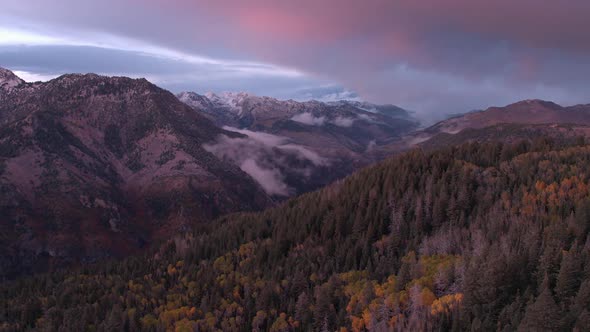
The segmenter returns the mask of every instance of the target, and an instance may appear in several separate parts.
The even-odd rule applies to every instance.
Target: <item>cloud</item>
[[[265,58],[331,77],[362,95],[364,99],[398,104],[423,114],[444,113],[452,109],[465,110],[513,101],[524,95],[552,99],[568,104],[584,101],[589,93],[588,76],[590,72],[590,36],[586,33],[590,28],[590,22],[586,19],[590,12],[590,3],[580,0],[563,3],[540,3],[533,0],[480,2],[464,0],[422,1],[375,1],[361,2],[344,0],[335,5],[334,1],[283,3],[270,5],[265,1],[248,2],[247,6],[235,6],[231,10],[242,31],[240,38],[257,47]]]
[[[260,167],[254,159],[247,159],[239,166],[243,171],[248,174],[260,184],[267,194],[271,195],[288,196],[292,191],[283,181],[283,177],[279,171],[275,169],[269,169]]]
[[[369,122],[373,122],[374,120],[370,115],[366,114],[359,114],[357,115],[359,119]],[[375,112],[371,112],[374,113],[376,113],[376,109]],[[370,112],[372,111],[367,111]]]
[[[362,100],[358,94],[353,91],[345,89],[341,86],[332,84],[327,85],[307,87],[300,89],[297,93],[299,100],[315,100],[323,102],[332,102],[344,100],[356,101],[360,101]]]
[[[288,151],[295,151],[299,155],[304,158],[310,161],[317,166],[324,166],[328,164],[327,160],[319,155],[315,152],[308,149],[300,145],[292,144],[285,144],[279,147],[283,150]]]
[[[261,132],[252,131],[247,129],[240,129],[229,126],[224,126],[222,129],[235,132],[243,134],[248,136],[253,142],[260,143],[263,145],[272,147],[285,145],[289,140],[288,138],[267,133]]]
[[[366,149],[366,153],[373,151],[377,146],[376,141],[377,140],[371,140],[368,144]]]
[[[246,129],[240,129],[228,126],[224,126],[222,129],[239,133],[247,136],[249,138],[245,139],[238,138],[233,141],[246,141],[248,145],[253,143],[258,146],[263,146],[269,148],[276,148],[285,151],[295,152],[299,157],[311,161],[314,165],[319,166],[327,165],[328,161],[320,156],[316,153],[303,146],[292,143],[289,138],[262,132],[258,132]]]
[[[47,80],[68,73],[86,73],[90,72],[113,76],[127,76],[135,78],[145,77],[154,83],[175,92],[186,91],[195,91],[199,92],[246,91],[259,95],[269,95],[281,98],[305,99],[307,96],[300,90],[311,91],[324,90],[324,83],[305,76],[282,75],[281,71],[275,72],[272,66],[257,66],[241,63],[235,64],[208,62],[201,63],[191,62],[181,58],[174,58],[142,52],[92,46],[68,45],[4,45],[0,42],[0,66],[19,72],[26,81]]]
[[[356,119],[342,116],[338,116],[332,119],[328,119],[324,116],[315,117],[311,112],[305,112],[294,115],[291,119],[293,121],[307,125],[314,126],[322,126],[328,123],[341,127],[351,127]]]
[[[382,124],[382,122],[375,119],[375,118],[368,114],[357,114],[358,120],[373,124]],[[369,111],[367,112],[371,113],[373,112]]]
[[[315,117],[312,113],[306,112],[298,114],[297,114],[292,117],[291,120],[297,122],[308,125],[315,126],[323,126],[326,120],[326,118],[322,116],[320,117]]]
[[[43,74],[33,73],[25,71],[21,71],[15,70],[14,73],[16,75],[20,78],[27,82],[36,82],[40,81],[45,82],[55,78],[59,76],[60,75],[52,74]]]
[[[225,135],[220,135],[215,142],[204,144],[203,148],[220,158],[232,162],[237,165],[259,183],[264,190],[270,195],[287,196],[293,195],[296,191],[286,183],[287,176],[295,174],[299,177],[309,177],[315,167],[321,167],[329,165],[329,161],[306,147],[292,143],[288,138],[271,134],[243,129],[239,129],[225,126],[223,129],[248,135],[244,138],[231,138]]]
[[[351,118],[339,116],[337,117],[331,121],[331,123],[337,126],[344,127],[351,127],[353,124],[355,120]]]
[[[586,101],[590,92],[590,33],[590,2],[583,0],[550,1],[526,0],[515,1],[429,0],[417,1],[355,0],[295,1],[165,0],[93,1],[57,0],[53,1],[7,0],[2,2],[1,25],[28,32],[41,30],[48,37],[61,40],[91,40],[93,45],[129,45],[135,51],[160,54],[187,62],[208,62],[231,70],[226,79],[270,71],[287,80],[290,72],[317,80],[312,85],[319,88],[318,81],[335,83],[357,93],[365,100],[394,104],[416,111],[418,115],[429,116],[484,108],[492,104],[504,104],[523,98],[544,98],[567,104]],[[298,80],[298,84],[285,84],[279,89],[304,89],[307,85]],[[279,92],[268,79],[264,86],[277,96]],[[234,66],[240,68],[240,75],[230,69]],[[25,34],[23,39],[30,42],[31,36]],[[243,63],[255,63],[253,67]]]
[[[207,65],[214,66],[245,75],[259,75],[293,77],[300,77],[304,75],[293,69],[251,61],[243,61],[222,59],[186,53],[179,51],[123,37],[95,33],[90,36],[80,37],[57,37],[41,33],[8,28],[0,26],[0,46],[24,46],[69,47],[73,49],[93,50],[95,52],[117,52],[121,53],[128,52],[133,54],[196,65]]]

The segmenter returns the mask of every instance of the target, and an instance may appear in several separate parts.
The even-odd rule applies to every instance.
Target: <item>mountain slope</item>
[[[121,77],[104,77],[96,75],[65,75],[46,83],[27,84],[4,69],[0,88],[0,225],[2,229],[0,266],[3,274],[8,275],[27,267],[43,269],[43,265],[72,260],[85,260],[132,253],[154,241],[188,229],[196,222],[209,220],[227,212],[262,208],[269,205],[269,199],[259,186],[237,167],[221,161],[202,148],[202,144],[211,141],[221,134],[236,138],[241,135],[223,131],[179,101],[174,96],[143,79],[137,80]]]
[[[3,90],[4,92],[8,91],[25,83],[25,82],[10,71],[0,67],[0,90]]]
[[[418,144],[440,147],[472,140],[516,140],[529,137],[537,137],[543,134],[561,139],[576,136],[588,136],[590,123],[590,105],[580,105],[564,107],[548,101],[536,100],[525,100],[502,107],[491,107],[483,111],[474,111],[445,120],[425,129],[411,133],[404,138],[405,143],[410,146]]]
[[[326,188],[302,196],[260,213],[243,213],[222,218],[215,227],[170,242],[154,255],[11,283],[0,284],[0,320],[4,320],[6,329],[50,329],[57,326],[71,330],[106,329],[122,326],[130,330],[186,329],[191,330],[346,330],[408,331],[539,330],[555,331],[586,330],[590,308],[589,240],[590,186],[590,147],[583,145],[560,147],[545,144],[535,145],[524,141],[516,144],[474,143],[432,152],[413,150],[368,168]]]
[[[218,125],[228,130],[237,131],[248,136],[252,140],[248,142],[220,137],[217,144],[208,145],[207,149],[220,157],[232,161],[255,178],[272,193],[282,196],[305,192],[327,184],[350,173],[355,170],[372,162],[382,159],[392,152],[378,148],[400,140],[401,136],[417,128],[418,124],[407,111],[392,105],[375,105],[368,103],[345,101],[326,103],[316,101],[298,102],[291,100],[283,101],[272,98],[255,96],[243,93],[208,94],[204,96],[191,92],[184,92],[178,95],[179,99],[211,119]]]

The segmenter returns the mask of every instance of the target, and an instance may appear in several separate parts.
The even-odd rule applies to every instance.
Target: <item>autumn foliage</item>
[[[137,331],[379,331],[398,330],[421,331],[481,331],[584,330],[590,321],[590,262],[588,233],[590,222],[590,147],[582,145],[562,145],[545,140],[512,144],[472,143],[431,152],[415,150],[370,167],[317,192],[310,193],[263,212],[231,215],[163,244],[158,251],[144,257],[134,257],[118,262],[108,262],[0,284],[0,330],[16,330]]]

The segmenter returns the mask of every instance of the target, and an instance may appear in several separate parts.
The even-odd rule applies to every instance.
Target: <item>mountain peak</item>
[[[247,98],[252,96],[245,92],[223,92],[218,94],[211,92],[207,92],[204,96],[213,102],[229,105],[230,107],[235,108],[243,101]]]
[[[17,76],[11,71],[7,69],[0,67],[0,89],[3,90],[10,90],[20,85],[25,83],[26,82]]]
[[[512,104],[506,106],[507,110],[508,109],[516,107],[520,108],[521,107],[527,108],[534,107],[540,107],[548,109],[554,109],[552,110],[562,109],[563,107],[551,101],[549,101],[538,99],[528,99],[520,101],[519,101]]]
[[[476,129],[480,129],[501,124],[539,125],[546,124],[577,124],[586,126],[590,124],[590,108],[584,105],[580,105],[572,107],[564,107],[553,102],[537,99],[529,99],[513,103],[503,107],[492,107],[488,108],[484,111],[467,113],[442,121],[427,129],[427,132],[455,134],[467,128]]]
[[[209,92],[205,93],[205,96],[209,98],[222,98],[226,99],[227,98],[244,98],[250,96],[250,94],[246,92],[234,92],[228,91],[230,92],[223,92],[219,93]]]
[[[144,78],[133,78],[122,76],[111,76],[101,75],[94,73],[68,73],[60,76],[51,81],[55,82],[66,83],[79,81],[83,82],[96,81],[109,82],[116,83],[114,82],[125,83],[133,83],[154,86],[154,85]]]

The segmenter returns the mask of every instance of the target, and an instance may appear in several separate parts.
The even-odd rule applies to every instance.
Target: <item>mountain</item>
[[[13,89],[24,84],[25,82],[14,74],[14,73],[10,71],[0,67],[0,90],[5,92]]]
[[[260,209],[270,205],[270,200],[258,184],[238,168],[217,158],[201,146],[221,135],[237,139],[243,135],[222,130],[181,102],[172,94],[142,79],[135,80],[123,77],[105,77],[92,74],[82,75],[65,75],[45,83],[26,83],[7,70],[1,69],[0,75],[0,227],[0,277],[30,270],[43,270],[51,264],[126,255],[179,232],[188,230],[196,223],[206,221],[228,212]]]
[[[176,96],[142,79],[88,75],[65,75],[46,83],[26,83],[7,70],[0,70],[0,279],[53,269],[17,280],[0,281],[0,330],[99,330],[306,331],[310,330],[511,331],[584,331],[590,322],[590,188],[589,105],[566,107],[536,99],[454,117],[418,131],[410,114],[396,107],[349,101],[332,103],[283,101],[244,94],[201,95],[186,93]],[[411,148],[319,189],[271,206],[271,196],[287,196],[332,181],[390,152]],[[89,263],[59,269],[74,260]],[[258,212],[233,212],[267,208]]]
[[[590,147],[586,145],[555,146],[524,141],[509,145],[498,142],[465,144],[427,152],[418,148],[364,169],[321,190],[303,195],[261,213],[244,213],[223,217],[199,232],[172,240],[151,255],[0,284],[0,326],[7,330],[80,330],[322,331],[587,331],[590,308],[589,238],[590,192]]]
[[[539,137],[543,132],[546,136],[557,137],[588,136],[590,132],[590,105],[580,105],[564,107],[549,101],[537,100],[525,100],[502,107],[491,107],[483,111],[474,111],[445,120],[425,129],[414,132],[406,136],[403,140],[410,145],[417,144],[443,146],[471,140],[488,140],[492,139],[508,141],[529,137]]]
[[[350,101],[345,100],[327,103],[316,101],[299,102],[292,100],[280,100],[269,97],[261,97],[242,92],[237,93],[227,92],[219,94],[209,93],[202,95],[192,92],[183,92],[176,95],[179,99],[190,106],[203,112],[211,118],[220,126],[230,126],[242,129],[255,129],[260,128],[271,129],[279,121],[292,120],[299,123],[319,126],[324,125],[331,125],[346,128],[351,127],[355,124],[359,125],[374,124],[381,121],[381,125],[400,130],[408,130],[403,122],[394,122],[390,119],[405,120],[411,122],[416,122],[408,111],[393,105],[376,105],[368,102]],[[302,114],[306,115],[302,117],[294,117]],[[390,132],[383,135],[392,135]]]
[[[357,169],[370,163],[384,158],[393,151],[380,148],[390,147],[405,134],[418,128],[418,123],[407,111],[392,105],[376,105],[364,102],[344,101],[325,103],[317,101],[299,102],[291,100],[283,101],[268,97],[262,97],[241,93],[230,93],[201,95],[191,92],[182,92],[177,97],[182,101],[227,130],[238,132],[248,136],[250,140],[219,138],[217,144],[207,145],[207,149],[219,157],[233,162],[260,182],[269,194],[277,196],[288,196],[318,188],[346,175]]]

